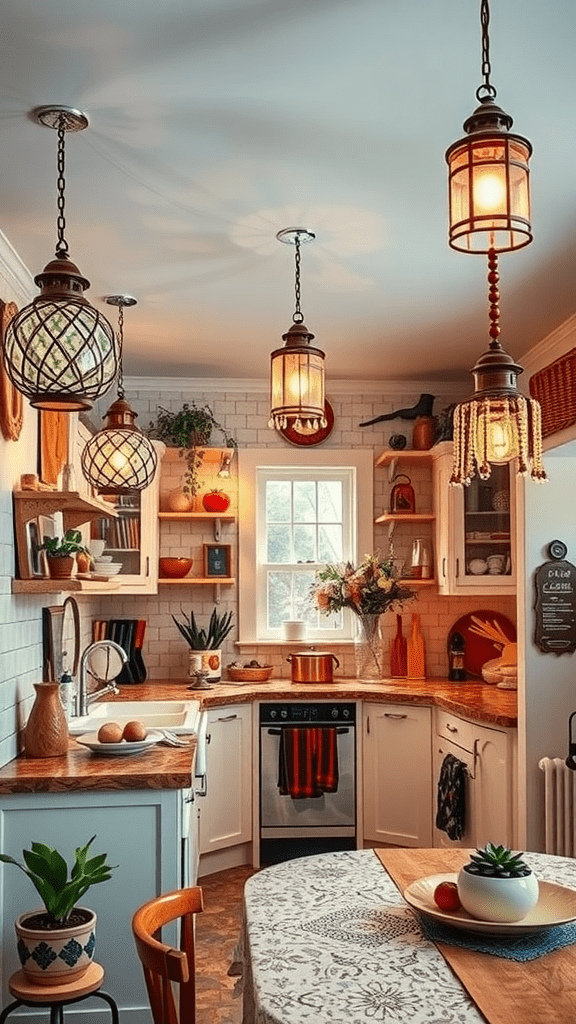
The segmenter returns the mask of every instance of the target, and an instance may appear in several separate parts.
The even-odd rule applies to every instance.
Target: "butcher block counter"
[[[478,682],[455,683],[440,679],[421,681],[395,679],[365,682],[354,679],[336,679],[330,684],[294,684],[288,679],[272,679],[265,683],[241,684],[223,681],[205,690],[192,690],[189,680],[157,680],[143,684],[122,686],[119,697],[110,696],[105,700],[183,700],[195,697],[205,709],[255,701],[316,700],[354,700],[435,706],[482,724],[514,729],[517,724],[517,692]],[[0,794],[35,792],[105,791],[128,789],[179,789],[190,786],[194,745],[189,749],[179,749],[158,745],[144,755],[131,758],[95,756],[71,738],[68,754],[64,757],[46,758],[28,758],[22,755],[0,770]]]

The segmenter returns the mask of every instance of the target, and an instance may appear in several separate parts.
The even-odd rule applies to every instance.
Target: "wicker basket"
[[[227,675],[229,680],[239,682],[263,682],[269,680],[273,672],[273,666],[253,667],[249,667],[227,666]]]

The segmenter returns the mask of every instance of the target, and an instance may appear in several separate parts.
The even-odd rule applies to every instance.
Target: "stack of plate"
[[[117,563],[110,561],[102,561],[94,560],[94,571],[96,575],[109,576],[113,576],[120,572],[122,568],[122,563]]]

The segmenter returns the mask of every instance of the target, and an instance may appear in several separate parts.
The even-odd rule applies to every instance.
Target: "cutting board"
[[[479,610],[464,615],[455,622],[450,631],[448,641],[456,631],[465,639],[464,665],[468,673],[474,676],[482,678],[482,667],[486,662],[499,657],[502,652],[502,646],[481,636],[476,632],[477,626],[474,620],[478,619],[491,625],[496,624],[508,638],[510,643],[516,643],[516,628],[509,618],[498,612],[490,610]]]

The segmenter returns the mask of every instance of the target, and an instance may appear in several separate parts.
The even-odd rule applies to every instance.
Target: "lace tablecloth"
[[[243,1024],[443,1024],[485,1024],[485,1020],[454,975],[435,945],[422,933],[417,916],[406,905],[398,889],[371,850],[324,854],[287,862],[265,869],[246,882],[244,931],[238,956],[242,963],[244,1004]],[[540,877],[576,888],[576,861],[533,854],[530,859]]]

